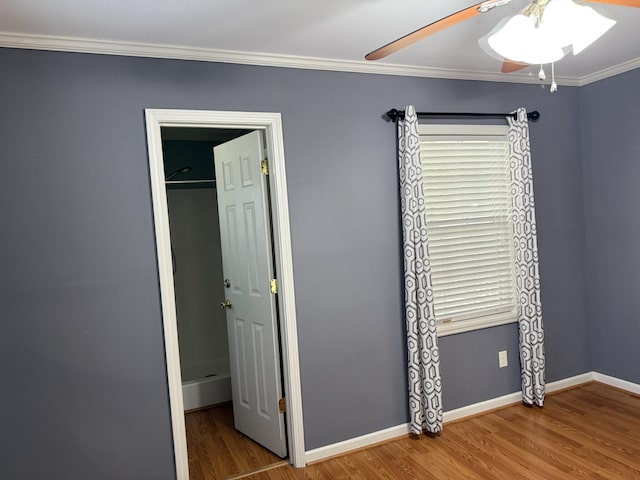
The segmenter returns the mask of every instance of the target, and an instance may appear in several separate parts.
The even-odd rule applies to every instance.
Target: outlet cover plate
[[[499,368],[503,368],[508,366],[508,361],[507,350],[504,350],[499,352]]]

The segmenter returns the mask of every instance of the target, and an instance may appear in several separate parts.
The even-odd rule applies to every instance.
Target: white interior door
[[[279,401],[282,396],[276,303],[270,287],[273,271],[270,224],[266,187],[267,177],[262,174],[261,168],[264,152],[262,131],[255,131],[214,148],[214,156],[226,298],[220,300],[226,302],[234,417],[236,429],[280,456],[287,456],[284,417],[279,410]]]

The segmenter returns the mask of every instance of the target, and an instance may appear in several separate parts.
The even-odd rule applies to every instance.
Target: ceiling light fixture
[[[542,66],[551,63],[551,93],[557,90],[555,79],[554,62],[564,58],[570,51],[576,56],[611,28],[616,22],[599,14],[594,10],[572,0],[528,0],[531,2],[514,17],[504,19],[490,32],[478,40],[480,47],[487,53],[502,63],[501,73],[510,73],[519,71],[532,65],[540,65],[539,79],[544,82],[547,77]],[[365,55],[365,60],[379,60],[441,31],[486,13],[511,2],[513,0],[485,0],[439,19],[392,41]],[[640,0],[581,0],[579,1],[626,7],[640,8]]]
[[[572,0],[536,0],[513,17],[500,23],[488,37],[488,44],[497,54],[511,61],[529,64],[546,64],[555,62],[561,59],[570,51],[577,55],[615,25],[616,21],[605,17],[589,7],[577,4]]]

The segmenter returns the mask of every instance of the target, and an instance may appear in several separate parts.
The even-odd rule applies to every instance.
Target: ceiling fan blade
[[[478,7],[486,2],[481,2],[465,9],[459,11],[421,28],[389,43],[380,48],[369,53],[365,57],[366,60],[378,60],[387,56],[395,52],[444,29],[462,22],[480,14]]]
[[[530,64],[519,62],[512,61],[504,58],[501,70],[502,73],[510,73],[521,70],[530,66]]]
[[[587,2],[599,3],[606,4],[624,6],[631,7],[640,8],[640,0],[584,0]]]

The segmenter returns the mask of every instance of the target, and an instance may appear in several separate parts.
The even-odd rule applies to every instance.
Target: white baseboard
[[[609,385],[632,393],[640,395],[640,384],[633,383],[625,380],[620,379],[610,376],[596,372],[593,372],[594,378],[595,381]]]
[[[316,461],[406,435],[410,432],[410,425],[407,423],[340,442],[315,449],[306,452],[305,457],[307,463]],[[640,395],[640,385],[595,372],[585,373],[546,384],[546,394],[594,381],[599,382]],[[483,413],[487,411],[521,402],[521,392],[515,392],[506,395],[445,412],[443,416],[444,423]]]
[[[449,411],[444,413],[443,418],[444,423],[483,413],[487,411],[518,403],[522,401],[522,393],[520,391],[491,399],[473,404]],[[583,374],[546,384],[546,393],[549,393],[593,381],[593,372],[588,372]]]
[[[445,412],[443,415],[443,423],[447,423],[452,421],[479,414],[487,411],[517,403],[522,401],[522,396],[521,392],[514,392],[509,394],[473,404],[469,405]]]
[[[545,389],[547,393],[553,393],[553,392],[576,386],[593,381],[594,381],[594,372],[586,372],[586,373],[553,382],[547,384]]]
[[[305,456],[307,464],[312,462],[348,452],[354,450],[387,440],[410,434],[410,424],[407,423],[368,434],[333,444],[307,451]]]

